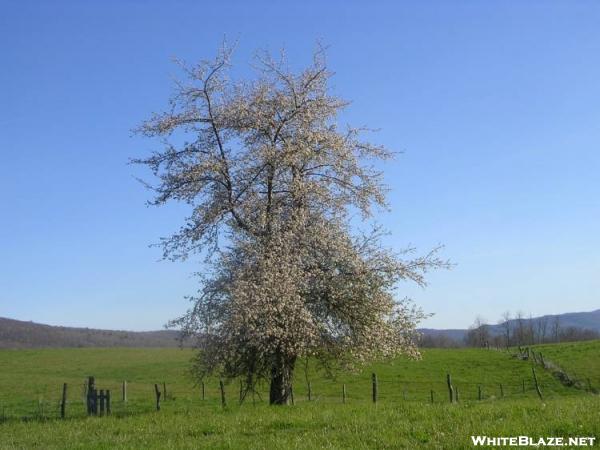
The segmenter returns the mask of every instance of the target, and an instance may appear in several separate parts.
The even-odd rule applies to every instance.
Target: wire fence
[[[539,349],[533,349],[529,347],[522,348],[518,346],[518,353],[513,354],[513,356],[526,361],[531,361],[534,367],[539,366],[549,373],[563,385],[580,390],[584,390],[595,395],[599,393],[594,380],[593,384],[589,376],[583,377],[571,370],[565,369],[564,365],[555,362],[545,357]]]
[[[298,373],[289,395],[292,403],[314,402],[323,404],[338,403],[385,403],[391,405],[410,402],[437,404],[453,402],[480,402],[501,401],[507,399],[562,398],[598,392],[588,379],[586,383],[569,375],[556,364],[529,348],[520,348],[512,356],[533,363],[531,376],[524,376],[523,371],[511,375],[505,382],[500,379],[501,374],[491,372],[486,380],[474,381],[463,374],[455,378],[427,372],[419,375],[425,379],[418,380],[397,376],[388,378],[366,373],[346,379],[311,378],[307,372],[303,377]],[[220,408],[243,407],[269,402],[268,385],[263,382],[248,388],[242,379],[232,380],[221,384],[219,379],[209,379],[197,384],[183,381],[159,380],[154,381],[116,380],[112,378],[98,378],[93,387],[101,392],[104,403],[109,395],[108,405],[103,403],[100,410],[93,411],[93,415],[110,415],[122,416],[147,413],[160,409],[165,410],[189,412],[205,407]],[[43,420],[84,417],[90,414],[90,378],[76,381],[72,379],[63,384],[54,378],[49,378],[34,387],[27,386],[20,392],[0,392],[0,422],[15,420]],[[545,375],[539,380],[535,373],[536,366]]]
[[[262,383],[249,390],[242,380],[232,380],[223,384],[223,391],[218,380],[210,380],[198,385],[180,382],[159,381],[155,383],[108,380],[97,379],[96,387],[111,393],[110,414],[117,417],[156,411],[158,403],[161,410],[191,412],[203,407],[221,408],[224,396],[226,407],[244,407],[268,402],[268,386]],[[291,395],[294,404],[313,402],[324,404],[339,403],[383,403],[392,405],[409,402],[435,404],[450,403],[450,396],[447,380],[436,381],[378,377],[375,384],[372,377],[365,376],[346,383],[325,379],[297,381],[293,384]],[[80,382],[68,384],[63,408],[62,385],[47,386],[39,390],[37,398],[24,401],[20,399],[0,398],[0,421],[23,420],[46,420],[88,416],[88,396],[87,381]],[[524,379],[519,383],[511,382],[504,383],[484,381],[480,382],[457,380],[452,382],[453,402],[480,402],[501,401],[507,399],[535,399],[537,394],[534,378]],[[581,395],[581,391],[558,388],[556,383],[538,383],[545,399]],[[160,394],[160,399],[157,403],[157,389]],[[374,383],[377,392],[374,399]]]

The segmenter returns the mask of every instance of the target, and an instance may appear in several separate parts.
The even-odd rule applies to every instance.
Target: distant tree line
[[[455,339],[446,335],[442,334],[438,334],[434,335],[430,334],[421,334],[418,343],[419,347],[424,348],[454,348],[465,347],[466,345],[464,341]]]
[[[533,318],[530,314],[527,318],[523,312],[517,312],[514,316],[508,311],[503,313],[497,324],[490,324],[482,316],[477,316],[474,322],[465,333],[464,337],[460,337],[460,329],[453,333],[448,330],[428,330],[421,333],[418,343],[419,347],[428,348],[486,347],[490,346],[500,348],[548,343],[582,341],[600,339],[600,335],[598,331],[580,326],[568,325],[561,321],[561,316],[545,316]]]
[[[502,316],[497,326],[493,328],[481,316],[477,317],[465,336],[464,345],[471,347],[484,347],[488,346],[503,347],[549,343],[566,342],[600,339],[600,333],[594,330],[572,326],[562,326],[559,315],[552,318],[546,316],[535,318],[531,316],[527,317],[520,311],[516,313],[514,317],[507,311]]]

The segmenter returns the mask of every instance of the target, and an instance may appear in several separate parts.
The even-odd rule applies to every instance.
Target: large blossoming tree
[[[377,231],[365,236],[354,233],[349,218],[359,211],[365,220],[371,216],[373,207],[386,206],[380,174],[369,164],[392,156],[386,149],[361,140],[362,129],[338,127],[337,115],[348,103],[331,94],[327,84],[331,76],[321,50],[316,52],[311,66],[295,74],[289,70],[284,59],[276,61],[267,55],[256,57],[255,77],[246,81],[232,81],[229,76],[231,50],[223,49],[215,59],[192,66],[182,65],[188,79],[177,84],[168,112],[154,115],[138,128],[146,136],[161,137],[165,148],[136,162],[149,166],[156,177],[154,205],[178,200],[189,204],[192,212],[178,232],[163,241],[165,258],[184,258],[194,252],[205,252],[210,271],[202,276],[200,294],[192,298],[192,307],[183,317],[171,322],[196,339],[199,352],[195,368],[199,377],[213,373],[226,377],[243,377],[249,390],[258,380],[270,381],[270,403],[287,404],[294,369],[301,358],[312,358],[328,366],[347,366],[400,354],[419,355],[414,342],[415,326],[423,314],[408,301],[396,299],[393,290],[401,279],[423,284],[426,270],[448,265],[433,252],[421,257],[410,257],[410,250],[397,255],[381,247]]]

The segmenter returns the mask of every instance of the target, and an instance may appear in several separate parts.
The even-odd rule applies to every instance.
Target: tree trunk
[[[287,358],[280,354],[276,354],[273,360],[271,371],[270,394],[270,404],[281,405],[287,405],[290,401],[290,397],[295,358]]]

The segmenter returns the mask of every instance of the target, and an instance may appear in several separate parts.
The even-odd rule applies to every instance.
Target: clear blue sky
[[[184,207],[146,208],[149,193],[132,178],[140,170],[127,165],[128,158],[149,153],[158,143],[131,136],[130,130],[151,113],[164,108],[176,70],[172,56],[192,61],[213,55],[223,37],[240,40],[235,61],[243,68],[255,49],[285,47],[296,65],[307,63],[317,38],[328,45],[336,92],[354,101],[343,119],[355,124],[381,128],[374,140],[404,153],[386,168],[392,212],[378,218],[394,233],[387,243],[398,248],[410,243],[424,250],[443,242],[445,255],[458,265],[453,271],[433,274],[426,290],[404,285],[399,290],[436,315],[424,324],[433,327],[466,327],[478,313],[495,322],[503,311],[520,309],[533,315],[600,308],[600,2],[513,1],[373,2],[157,2],[137,1],[35,2],[3,0],[0,17],[0,193],[0,316],[55,324],[126,329],[156,329],[188,307],[183,297],[197,289],[191,272],[200,268],[197,261],[182,263],[160,262],[160,251],[147,245],[176,229],[187,212]]]

